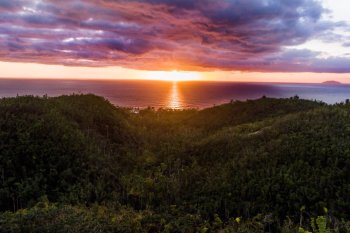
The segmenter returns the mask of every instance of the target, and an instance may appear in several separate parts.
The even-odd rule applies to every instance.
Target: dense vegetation
[[[327,105],[321,102],[302,100],[296,97],[285,99],[264,98],[243,102],[237,101],[203,110],[193,110],[145,109],[136,114],[128,109],[115,107],[102,98],[92,95],[74,95],[51,98],[47,97],[31,97],[3,98],[0,102],[0,232],[248,232],[329,232],[350,232],[350,177],[350,104]]]

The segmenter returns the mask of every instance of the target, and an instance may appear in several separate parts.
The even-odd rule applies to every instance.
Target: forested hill
[[[125,108],[115,107],[101,97],[90,95],[74,95],[57,97],[28,97],[5,98],[0,100],[0,232],[253,232],[301,232],[305,229],[314,232],[321,232],[323,225],[337,232],[350,232],[350,158],[350,104],[327,105],[320,102],[304,100],[294,97],[287,99],[264,98],[242,102],[238,101],[202,110],[173,110],[148,108],[135,113]]]

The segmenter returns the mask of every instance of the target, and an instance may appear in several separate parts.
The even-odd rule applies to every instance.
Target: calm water
[[[350,85],[299,84],[246,83],[218,82],[178,82],[178,83],[158,81],[130,81],[120,80],[116,81],[102,80],[95,81],[67,80],[31,80],[9,79],[0,79],[0,97],[12,97],[18,95],[36,95],[41,96],[46,94],[49,96],[57,96],[65,94],[80,93],[91,93],[102,96],[106,98],[115,105],[127,107],[144,107],[151,106],[157,108],[161,107],[180,108],[203,108],[228,102],[231,100],[242,100],[259,98],[264,95],[270,97],[290,97],[296,95],[306,99],[315,99],[330,103],[341,102],[350,97]]]

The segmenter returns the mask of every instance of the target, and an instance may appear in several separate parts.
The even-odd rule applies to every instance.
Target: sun
[[[156,80],[171,81],[175,82],[180,81],[188,81],[199,80],[201,79],[201,75],[197,72],[190,72],[172,71],[151,71],[147,73],[146,78],[147,79]]]

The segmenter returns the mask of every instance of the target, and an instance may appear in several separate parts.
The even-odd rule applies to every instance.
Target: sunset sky
[[[235,81],[298,82],[321,82],[327,80],[336,80],[350,84],[350,0],[344,0],[164,0],[0,0],[0,77],[35,78],[113,79],[183,79]]]

